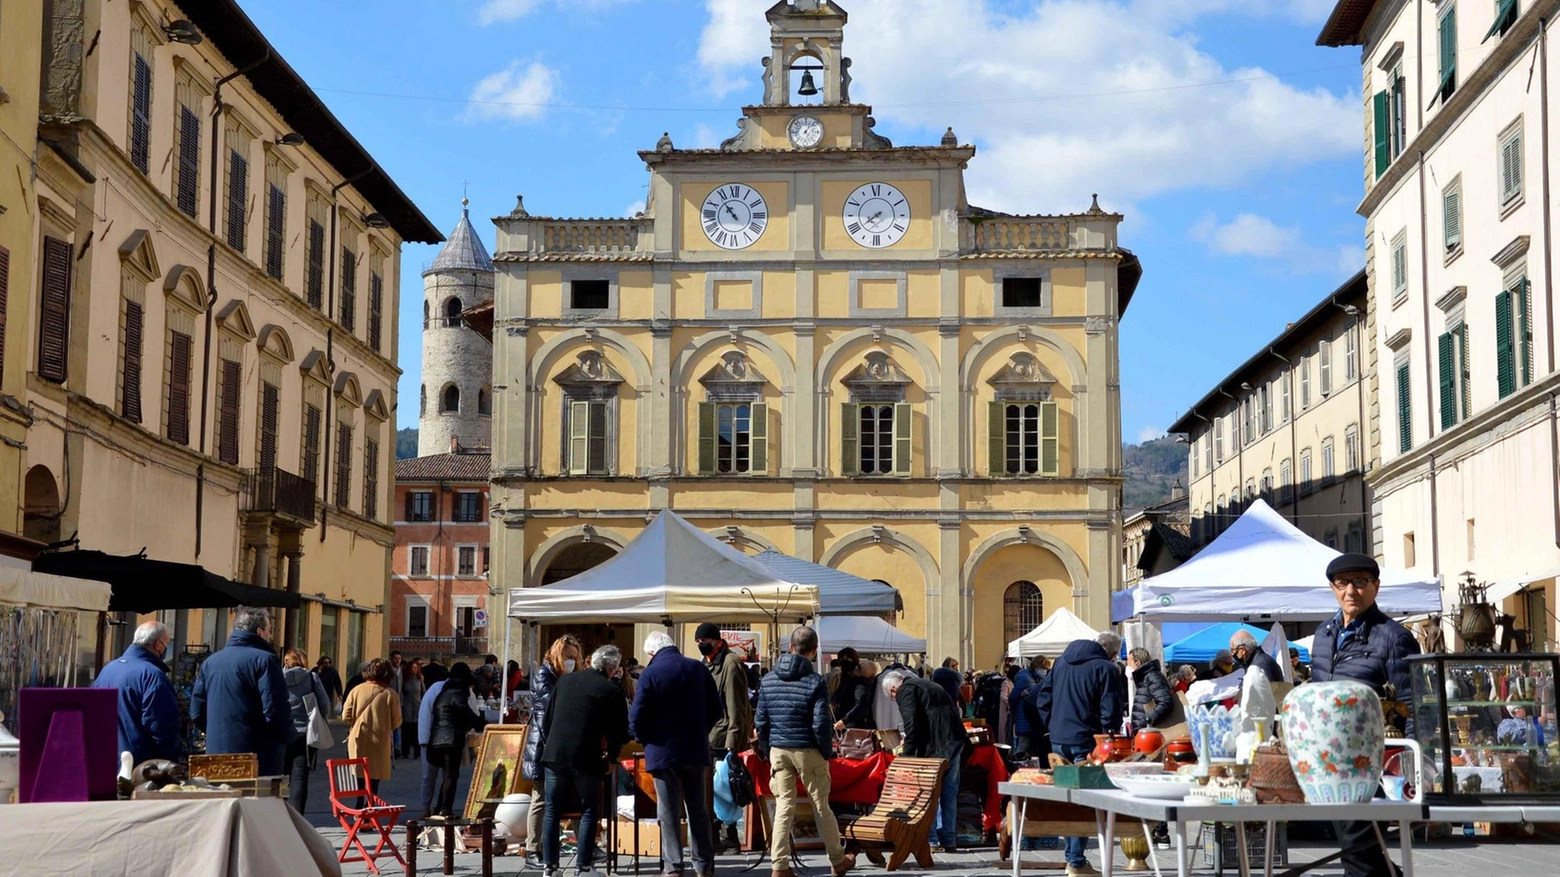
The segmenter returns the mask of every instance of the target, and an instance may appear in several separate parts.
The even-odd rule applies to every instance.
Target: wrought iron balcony
[[[272,514],[290,519],[307,526],[316,523],[316,486],[314,482],[281,469],[272,467],[244,471],[243,508],[245,512]]]
[[[426,659],[445,658],[455,653],[455,637],[390,636],[389,641],[390,650],[402,652],[404,658],[422,658]]]
[[[486,636],[459,636],[455,636],[455,653],[462,655],[485,655],[488,650],[488,641]]]

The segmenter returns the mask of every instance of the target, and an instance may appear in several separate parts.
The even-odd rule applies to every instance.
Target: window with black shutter
[[[130,139],[130,157],[133,164],[145,174],[149,169],[149,150],[152,89],[152,69],[148,59],[137,51],[133,56],[133,75]]]
[[[66,380],[69,331],[70,279],[72,246],[69,241],[45,236],[43,243],[43,253],[38,354],[38,377],[61,384]]]
[[[241,366],[239,362],[223,359],[221,363],[221,380],[219,406],[218,458],[223,462],[234,465],[238,464],[239,454],[238,441],[239,437]]]
[[[121,416],[137,424],[142,422],[141,388],[142,384],[143,338],[144,317],[143,306],[139,303],[125,298],[124,307],[123,350],[121,384]]]
[[[342,262],[340,312],[339,317],[339,324],[350,333],[355,330],[355,306],[356,255],[350,249],[343,247],[341,253]]]
[[[318,485],[319,465],[322,432],[322,410],[317,406],[309,403],[305,408],[302,457],[302,476],[312,484]]]
[[[189,424],[192,353],[192,339],[190,335],[178,332],[171,332],[167,435],[170,440],[182,445],[189,445]]]
[[[0,246],[0,383],[3,383],[4,369],[6,331],[8,318],[9,251],[5,248]]]
[[[268,184],[267,206],[266,253],[266,271],[268,276],[279,281],[283,280],[283,258],[286,196],[283,189],[273,184]]]
[[[261,388],[259,458],[260,467],[264,472],[276,468],[279,410],[279,390],[274,384],[262,383]]]
[[[179,134],[176,191],[177,206],[180,211],[193,218],[197,218],[198,210],[200,135],[200,118],[189,106],[179,105]]]
[[[347,423],[338,424],[338,441],[335,480],[335,503],[339,509],[348,509],[350,499],[351,449],[352,444],[353,428]]]
[[[228,201],[227,244],[241,252],[245,249],[246,225],[245,211],[247,199],[247,180],[248,162],[237,148],[230,151],[230,162],[228,184]]]
[[[375,352],[379,352],[382,339],[383,277],[379,274],[373,273],[370,280],[368,322],[368,343]]]
[[[324,245],[325,231],[323,225],[316,220],[311,219],[308,224],[306,294],[309,305],[317,310],[323,310],[324,302]]]
[[[428,491],[413,490],[406,493],[407,513],[407,522],[431,522],[433,518],[433,493]]]
[[[378,443],[372,440],[366,440],[365,444],[363,502],[363,515],[372,520],[377,519],[378,469]]]

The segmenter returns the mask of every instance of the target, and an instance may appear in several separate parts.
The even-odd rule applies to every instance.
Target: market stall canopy
[[[1260,643],[1268,636],[1269,632],[1258,627],[1238,622],[1224,622],[1212,624],[1193,634],[1166,645],[1163,653],[1165,663],[1210,663],[1218,651],[1228,649],[1230,637],[1238,631],[1243,630],[1249,633]],[[1309,648],[1292,641],[1289,645],[1299,648],[1302,662],[1310,663]]]
[[[119,556],[93,550],[72,550],[40,554],[33,562],[33,570],[67,577],[107,582],[113,590],[107,610],[146,613],[155,611],[200,608],[229,608],[243,605],[289,608],[296,608],[300,601],[299,594],[253,586],[216,575],[198,565],[148,559],[144,556]]]
[[[814,627],[819,637],[820,651],[834,654],[849,646],[864,654],[917,654],[926,652],[926,640],[902,632],[881,618],[866,616],[824,616],[817,620]]]
[[[817,587],[820,614],[828,616],[855,615],[883,615],[899,611],[903,608],[899,592],[891,586],[773,550],[767,549],[752,557],[768,568],[779,578]]]
[[[767,621],[778,615],[782,621],[806,618],[818,614],[818,588],[780,578],[765,565],[710,536],[670,510],[662,510],[645,530],[612,559],[577,575],[549,585],[509,590],[509,616],[535,622],[647,623],[713,621]]]
[[[1099,633],[1068,609],[1062,607],[1057,609],[1041,624],[1027,634],[1009,643],[1006,655],[1025,658],[1041,655],[1059,657],[1069,644],[1080,639],[1094,639]]]
[[[1341,554],[1302,533],[1259,498],[1241,517],[1190,561],[1166,573],[1146,579],[1139,586],[1112,597],[1113,622],[1139,616],[1149,621],[1240,620],[1325,620],[1339,610],[1324,573],[1328,564]],[[1441,589],[1437,578],[1409,571],[1383,570],[1377,604],[1389,616],[1441,611]]]
[[[56,609],[73,609],[91,611],[106,611],[110,606],[111,586],[105,582],[66,577],[6,566],[0,568],[0,604]]]

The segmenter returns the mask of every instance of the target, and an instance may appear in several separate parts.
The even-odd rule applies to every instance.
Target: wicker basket
[[[1258,747],[1253,753],[1249,785],[1260,804],[1280,803],[1300,804],[1305,802],[1304,793],[1297,781],[1284,746],[1280,741]]]

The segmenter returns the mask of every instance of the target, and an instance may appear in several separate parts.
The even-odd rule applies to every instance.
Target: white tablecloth
[[[341,870],[331,845],[281,798],[230,799],[28,804],[0,805],[0,872],[38,877],[90,874],[94,877],[142,877],[153,874],[186,877],[308,877],[312,875],[340,876]]]

